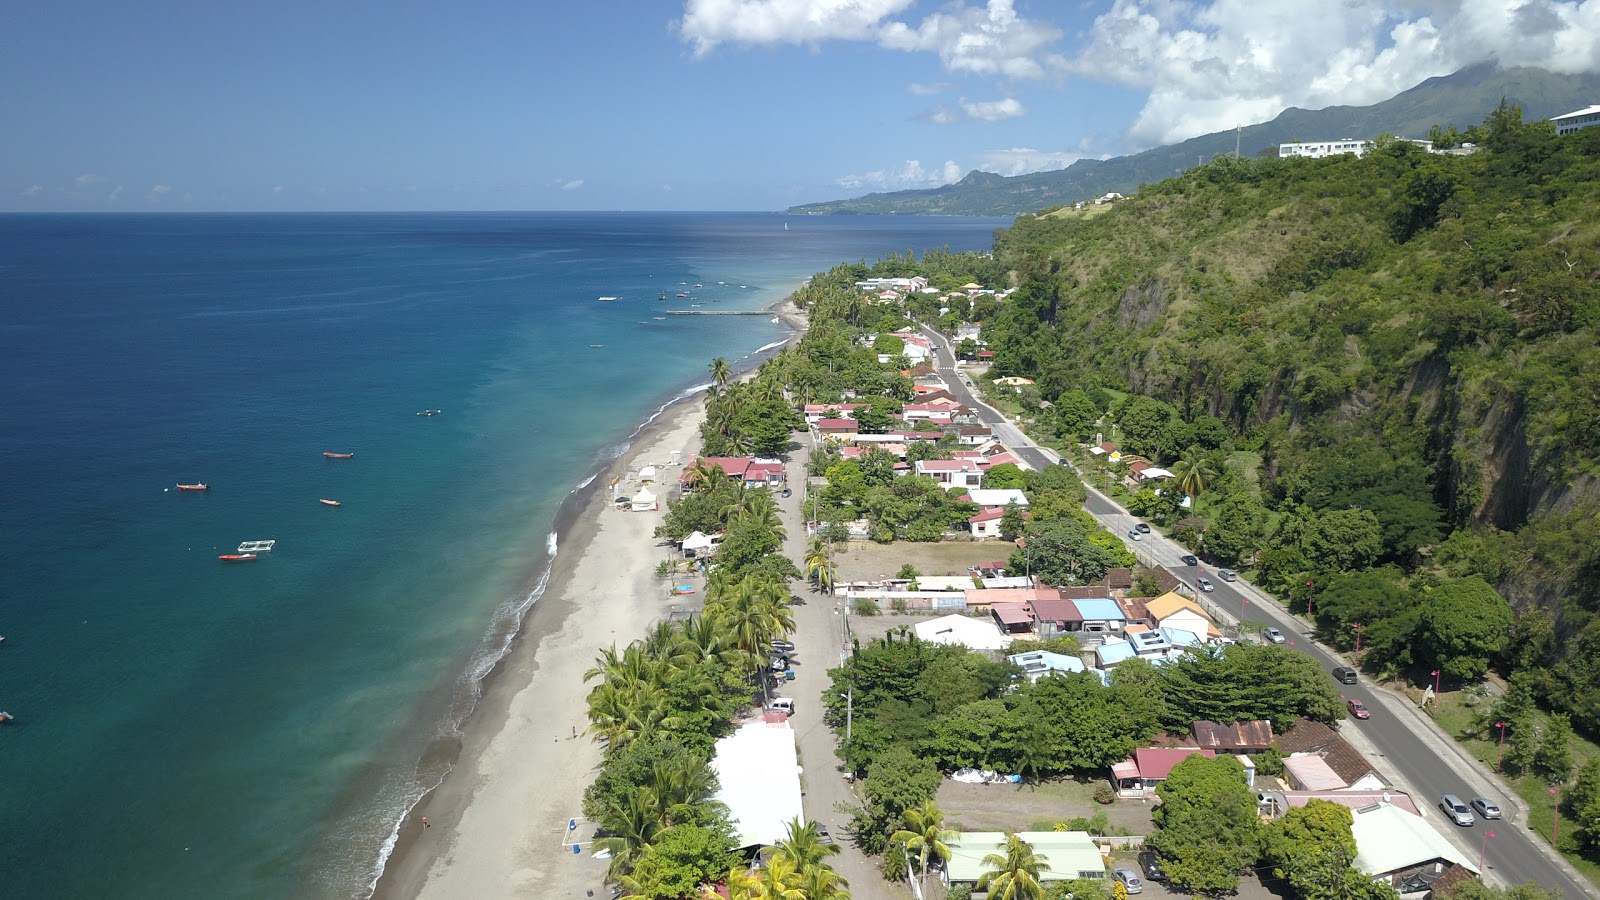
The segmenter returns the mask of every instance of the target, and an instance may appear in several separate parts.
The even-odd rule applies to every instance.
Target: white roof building
[[[950,645],[961,645],[973,650],[1000,650],[1010,645],[1012,637],[1001,632],[991,619],[979,619],[959,614],[952,614],[920,622],[915,625],[915,633],[920,640],[930,643]]]
[[[1600,125],[1600,105],[1593,105],[1560,116],[1552,117],[1551,121],[1555,124],[1558,135],[1565,135],[1589,127]]]
[[[972,488],[968,492],[971,501],[981,507],[1005,507],[1013,503],[1022,508],[1026,508],[1029,504],[1026,494],[1020,489],[992,489]]]
[[[711,766],[720,783],[715,799],[727,806],[739,847],[775,844],[788,836],[788,823],[794,819],[805,820],[802,804],[798,758],[793,730],[786,719],[780,722],[760,721],[740,726],[734,733],[716,741]]]
[[[1437,873],[1443,871],[1445,861],[1462,866],[1475,874],[1479,871],[1474,861],[1470,859],[1421,817],[1388,803],[1381,802],[1353,811],[1352,834],[1358,849],[1353,864],[1355,868],[1376,878],[1414,871],[1421,867],[1431,868]]]

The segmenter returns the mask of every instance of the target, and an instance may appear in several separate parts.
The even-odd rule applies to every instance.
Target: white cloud
[[[837,185],[848,190],[868,189],[873,190],[894,190],[937,187],[958,180],[962,174],[961,168],[951,159],[932,171],[925,169],[919,160],[913,159],[904,161],[898,168],[874,170],[866,173],[847,175],[835,180]]]
[[[98,185],[109,181],[108,177],[92,173],[85,173],[75,177],[74,182],[78,190],[85,190],[93,188]]]
[[[665,192],[674,192],[673,184],[668,183],[662,185],[662,190]]]
[[[123,186],[119,184],[107,195],[107,200],[113,202],[118,200],[123,191]]]
[[[273,194],[281,194],[285,189],[283,185],[275,185],[272,189]]]
[[[1084,46],[1069,68],[1081,76],[1149,89],[1149,95],[1130,132],[1138,143],[1167,143],[1239,125],[1268,120],[1289,106],[1365,105],[1381,101],[1423,81],[1474,63],[1497,61],[1504,65],[1534,65],[1563,73],[1600,69],[1600,0],[1345,0],[1317,5],[1314,15],[1296,3],[1260,3],[1253,0],[1115,0],[1112,8],[1095,20]]]
[[[153,185],[148,195],[149,199],[158,200],[169,194],[172,190],[172,185],[162,183],[158,183]]]
[[[43,192],[43,187],[37,184],[33,184],[24,189],[20,192],[20,196],[25,197],[34,197]]]
[[[993,122],[1019,117],[1026,114],[1026,110],[1020,102],[1014,98],[1007,97],[997,101],[969,102],[964,98],[959,102],[963,111],[970,118],[982,121]]]
[[[977,167],[983,171],[1009,176],[1015,176],[1034,172],[1055,170],[1064,168],[1081,159],[1089,157],[1086,153],[1067,151],[1044,151],[1023,147],[987,151],[980,154]]]
[[[574,179],[563,182],[560,186],[563,191],[571,191],[576,190],[582,187],[584,183],[584,179]]]
[[[786,44],[813,45],[832,40],[874,42],[887,49],[937,54],[946,71],[1020,78],[1040,78],[1062,70],[1066,59],[1048,49],[1062,34],[1050,23],[1021,17],[1015,12],[1014,0],[989,0],[976,7],[959,0],[915,23],[892,18],[912,7],[914,0],[686,0],[684,16],[674,24],[681,36],[693,46],[696,57],[704,57],[722,43],[769,46]],[[912,85],[913,93],[924,86]]]
[[[947,91],[951,88],[951,84],[940,82],[934,83],[912,83],[907,85],[907,92],[917,96],[936,96]]]

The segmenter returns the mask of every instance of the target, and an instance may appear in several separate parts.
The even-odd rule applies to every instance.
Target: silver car
[[[1203,592],[1210,592],[1214,591],[1214,584],[1208,579],[1204,577],[1196,577],[1196,587]]]
[[[1473,799],[1470,803],[1471,808],[1481,817],[1486,820],[1492,820],[1501,819],[1503,814],[1499,806],[1486,798],[1479,797]]]
[[[1113,873],[1113,878],[1123,884],[1128,894],[1137,894],[1142,892],[1142,882],[1138,874],[1130,868],[1116,868]]]
[[[1277,644],[1281,644],[1285,643],[1286,639],[1284,635],[1279,629],[1270,627],[1265,630],[1265,637],[1271,642]]]
[[[1457,825],[1463,827],[1472,827],[1475,823],[1475,818],[1471,809],[1458,797],[1452,794],[1446,794],[1440,799],[1439,808]]]

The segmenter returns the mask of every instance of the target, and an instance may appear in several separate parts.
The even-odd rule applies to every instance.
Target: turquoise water
[[[788,220],[776,215],[712,213],[85,217],[0,217],[0,368],[7,399],[0,458],[0,703],[18,718],[0,730],[0,867],[9,897],[365,896],[397,820],[418,794],[418,761],[431,740],[452,734],[546,569],[560,501],[618,452],[639,423],[704,380],[709,357],[742,358],[788,334],[765,317],[656,317],[662,308],[755,309],[774,302],[806,276],[840,261],[933,247],[987,249],[996,220],[856,217]],[[276,550],[256,562],[226,565],[215,558],[248,539],[276,539]],[[177,493],[176,482],[210,483],[207,493]],[[352,460],[325,460],[322,451],[355,452]]]

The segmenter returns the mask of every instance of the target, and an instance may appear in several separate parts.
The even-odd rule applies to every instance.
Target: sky
[[[937,187],[977,169],[1007,175],[1064,167],[1081,158],[1107,158],[1271,118],[1286,108],[1374,104],[1431,77],[1487,60],[1573,72],[1600,69],[1600,0],[648,0],[336,0],[231,3],[212,0],[54,0],[9,6],[0,49],[0,211],[595,210],[767,210],[885,190]]]

